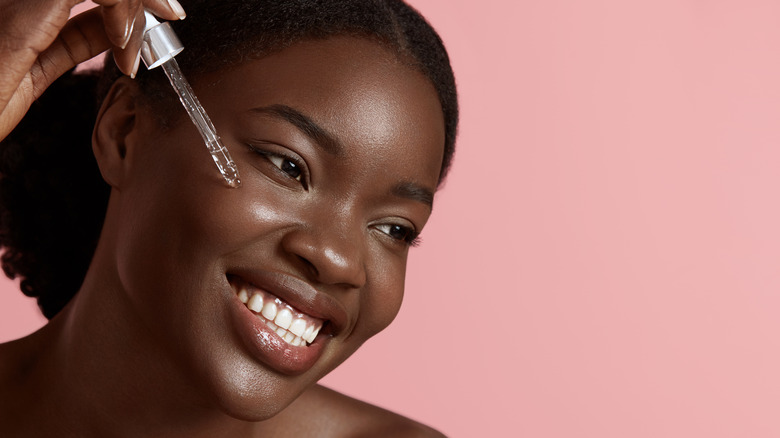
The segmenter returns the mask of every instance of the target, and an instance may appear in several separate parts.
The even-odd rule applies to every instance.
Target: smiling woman
[[[22,291],[36,298],[50,322],[34,335],[0,346],[0,434],[11,436],[160,436],[437,436],[437,432],[407,419],[317,386],[316,382],[392,322],[402,301],[407,254],[431,214],[434,193],[446,174],[452,156],[457,115],[454,81],[447,56],[436,34],[416,12],[400,1],[256,1],[184,2],[188,19],[174,25],[187,50],[177,58],[237,164],[243,183],[238,190],[226,187],[160,71],[139,71],[135,80],[121,74],[112,59],[98,76],[69,73],[56,82],[1,144],[3,268],[8,275],[22,277]],[[110,22],[94,10],[76,20],[81,34]],[[99,93],[101,108],[67,107],[77,100],[90,107],[89,90]]]

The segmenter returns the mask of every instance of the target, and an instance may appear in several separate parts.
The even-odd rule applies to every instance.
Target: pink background
[[[664,0],[642,1],[606,0],[412,0],[441,33],[451,53],[462,97],[462,122],[455,167],[437,205],[422,246],[412,251],[405,305],[395,324],[323,381],[330,386],[430,424],[453,436],[612,437],[780,437],[780,268],[780,24],[780,3],[773,1]],[[27,334],[42,324],[33,304],[6,281],[0,294],[0,341]]]

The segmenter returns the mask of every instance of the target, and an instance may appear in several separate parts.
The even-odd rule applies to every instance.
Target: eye
[[[302,172],[300,167],[294,162],[288,158],[276,155],[267,154],[267,158],[283,172],[292,178],[300,182],[302,177]]]
[[[278,174],[280,178],[289,178],[300,183],[304,188],[308,188],[307,173],[304,162],[300,157],[289,155],[285,152],[281,151],[282,147],[268,143],[258,146],[247,142],[247,146],[250,151],[262,157],[265,161],[273,166],[273,170]]]
[[[375,226],[378,230],[392,238],[401,242],[402,242],[408,246],[416,246],[420,244],[419,233],[410,227],[408,227],[396,224],[381,224]]]

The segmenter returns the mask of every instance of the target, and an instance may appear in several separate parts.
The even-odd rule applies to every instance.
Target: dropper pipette
[[[152,69],[161,66],[178,96],[187,113],[201,135],[209,152],[221,174],[230,187],[240,187],[240,181],[237,168],[228,151],[218,135],[215,128],[180,69],[178,64],[174,57],[183,50],[183,46],[167,22],[160,22],[150,13],[145,11],[146,25],[141,50],[141,57],[148,69]]]

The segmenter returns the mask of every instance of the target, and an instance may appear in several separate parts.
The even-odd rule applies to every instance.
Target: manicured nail
[[[186,18],[186,13],[183,8],[181,4],[176,0],[167,0],[172,11],[178,16],[180,20],[182,20]]]
[[[128,21],[127,23],[126,21],[125,26],[124,34],[122,38],[121,43],[119,46],[121,49],[125,49],[130,40],[131,33],[129,25]]]
[[[129,78],[133,79],[136,77],[140,64],[140,48],[139,51],[135,58],[134,65],[132,71]]]
[[[121,49],[125,49],[127,46],[132,36],[136,19],[136,17],[134,14],[132,21],[126,22],[125,31],[123,38],[122,44],[120,46]]]

